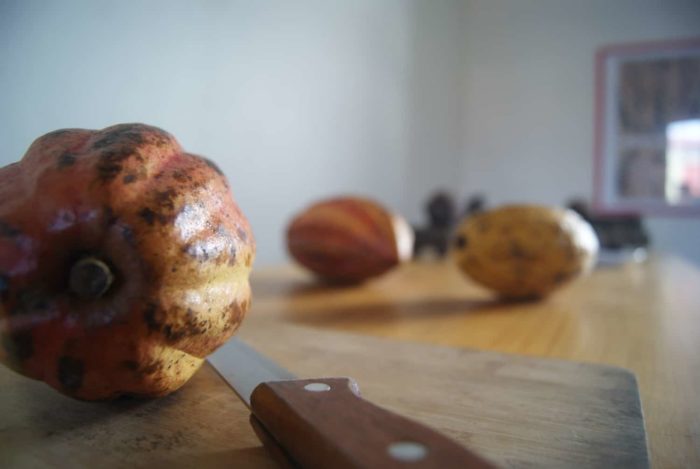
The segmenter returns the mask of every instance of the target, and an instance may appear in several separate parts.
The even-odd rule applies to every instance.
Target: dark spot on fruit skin
[[[31,289],[22,289],[17,294],[15,307],[9,311],[10,315],[21,315],[31,313],[44,311],[48,309],[49,305],[48,300],[43,292]]]
[[[212,169],[217,173],[222,176],[224,176],[224,174],[220,168],[212,161],[206,158],[202,158],[203,161]]]
[[[228,264],[232,266],[235,265],[236,261],[237,253],[236,246],[232,244],[229,251],[229,259]]]
[[[132,174],[128,174],[124,176],[122,180],[124,184],[128,184],[133,183],[137,179],[136,175]]]
[[[121,226],[122,237],[131,247],[135,246],[137,242],[136,237],[132,228],[127,226]]]
[[[103,209],[105,224],[107,227],[111,226],[116,223],[118,219],[112,208],[108,206],[104,206]]]
[[[168,324],[163,327],[163,334],[168,342],[176,342],[185,337],[191,337],[204,335],[210,327],[209,320],[199,318],[197,314],[194,310],[188,308],[186,312],[187,318],[184,324],[175,327],[172,325]]]
[[[8,351],[18,360],[24,360],[30,358],[34,353],[34,343],[32,335],[30,331],[24,331],[22,332],[16,332],[11,335],[10,344],[11,350]]]
[[[460,249],[464,248],[468,245],[468,241],[466,235],[458,235],[455,241],[455,246]]]
[[[177,196],[177,192],[172,188],[168,188],[165,190],[156,192],[155,199],[158,205],[162,208],[169,210],[174,210],[174,201]]]
[[[187,333],[182,329],[174,331],[171,325],[167,325],[163,327],[163,332],[167,340],[173,342],[177,341],[184,337]]]
[[[144,374],[152,374],[158,371],[163,368],[163,363],[161,362],[153,362],[148,365],[144,367],[139,370]]]
[[[238,229],[237,227],[237,232],[239,239],[245,242],[247,241],[248,237],[246,231],[239,227]]]
[[[552,281],[556,284],[560,284],[564,282],[570,278],[570,274],[564,271],[561,271],[556,273]]]
[[[131,360],[127,360],[123,362],[122,361],[122,365],[127,369],[134,371],[138,370],[139,366],[139,363],[135,361]]]
[[[67,152],[62,154],[58,157],[58,169],[63,169],[67,167],[69,167],[75,164],[76,160],[76,156],[71,153]]]
[[[160,331],[161,325],[156,319],[157,305],[153,304],[154,303],[149,303],[146,307],[143,314],[144,321],[148,327],[149,331],[153,332]]]
[[[9,287],[10,281],[8,276],[4,274],[0,274],[0,298],[4,298],[5,297],[5,293],[9,290]]]
[[[172,138],[171,135],[161,129],[155,127],[151,127],[148,129],[149,135],[154,137],[156,145],[161,146],[168,144]]]
[[[0,237],[5,237],[12,238],[17,236],[22,233],[16,228],[12,226],[6,222],[0,220]]]
[[[174,171],[172,177],[178,182],[183,184],[187,182],[192,181],[192,177],[186,173],[187,172],[180,170],[176,170],[178,171]]]
[[[118,143],[122,143],[134,145],[139,145],[145,143],[141,133],[144,129],[144,126],[136,124],[127,124],[125,125],[121,125],[114,129],[108,132],[93,144],[93,148],[98,149],[104,148]]]
[[[516,259],[527,259],[531,257],[518,243],[512,242],[509,247],[509,252],[510,256]]]
[[[156,217],[156,213],[154,211],[147,207],[145,207],[138,213],[140,217],[144,219],[148,225],[153,225]]]
[[[63,356],[59,358],[58,365],[58,380],[65,389],[69,391],[77,391],[82,385],[84,374],[84,365],[82,361],[73,357]]]
[[[122,166],[122,162],[134,154],[134,148],[123,147],[113,150],[105,150],[100,156],[96,167],[98,178],[103,182],[109,182],[119,175],[123,168]]]

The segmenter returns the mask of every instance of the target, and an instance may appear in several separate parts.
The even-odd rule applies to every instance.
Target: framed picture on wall
[[[598,51],[596,59],[596,141],[594,207],[599,213],[676,214],[700,214],[700,38],[686,40],[606,46]]]

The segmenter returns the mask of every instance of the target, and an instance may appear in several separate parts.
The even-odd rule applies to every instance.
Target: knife
[[[495,468],[493,465],[447,437],[421,424],[374,405],[360,397],[358,384],[350,378],[299,379],[237,338],[233,338],[209,357],[208,361],[251,410],[250,422],[258,437],[277,460],[285,466],[295,468],[407,468],[414,469],[437,468]]]

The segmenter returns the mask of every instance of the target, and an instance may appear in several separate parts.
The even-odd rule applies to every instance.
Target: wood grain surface
[[[627,368],[637,375],[646,420],[651,458],[654,467],[700,467],[700,291],[700,269],[674,257],[653,256],[649,262],[596,269],[592,275],[556,292],[544,301],[528,303],[503,303],[464,278],[449,261],[414,263],[405,265],[383,277],[358,287],[344,289],[320,285],[292,265],[258,270],[254,277],[254,316],[279,319],[288,323],[396,339],[612,365]]]
[[[629,372],[611,367],[402,342],[295,326],[261,314],[248,319],[239,335],[249,343],[301,377],[352,376],[358,381],[363,398],[425,424],[464,444],[490,460],[508,467],[647,467],[647,455],[642,417],[635,379]],[[184,388],[169,397],[157,400],[123,400],[110,403],[84,403],[63,397],[42,383],[28,380],[4,368],[0,369],[0,467],[227,467],[258,468],[275,467],[269,454],[263,450],[248,423],[249,412],[208,365],[203,368]]]

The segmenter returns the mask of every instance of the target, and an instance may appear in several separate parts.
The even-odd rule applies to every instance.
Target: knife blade
[[[357,384],[352,378],[334,378],[300,379],[237,338],[233,338],[208,358],[210,364],[251,410],[251,424],[266,447],[287,467],[328,468],[491,468],[496,467],[451,439],[424,425],[377,406],[361,398]]]

